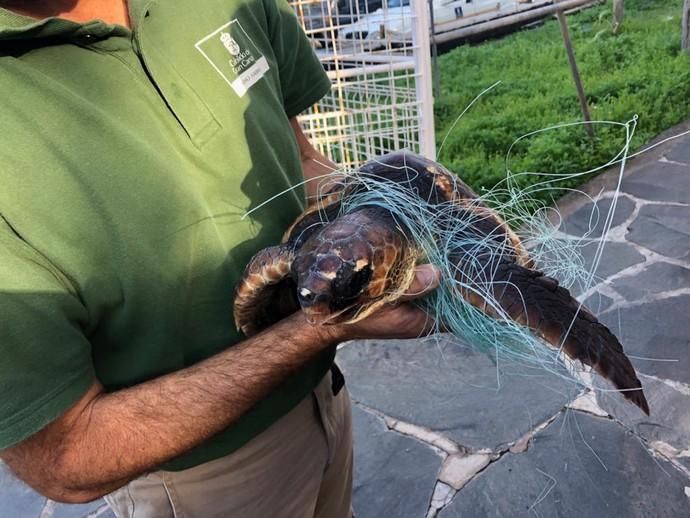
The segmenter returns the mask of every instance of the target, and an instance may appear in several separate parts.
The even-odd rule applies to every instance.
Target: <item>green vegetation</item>
[[[512,142],[523,134],[563,122],[581,121],[579,106],[557,21],[551,20],[536,28],[518,32],[502,39],[473,46],[462,46],[440,57],[442,94],[435,104],[437,141],[439,146],[456,118],[473,98],[485,88],[498,80],[503,82],[473,106],[450,134],[440,156],[440,161],[477,189],[493,186],[506,175],[505,154]],[[637,114],[639,121],[631,149],[637,149],[657,134],[690,116],[690,56],[680,51],[680,20],[682,0],[625,0],[626,18],[617,35],[611,32],[611,1],[568,17],[573,44],[593,119],[625,122]],[[509,167],[514,172],[577,173],[605,163],[623,147],[625,132],[619,127],[596,125],[596,139],[588,138],[582,126],[550,131],[522,141],[515,151]],[[558,187],[575,186],[581,179]]]

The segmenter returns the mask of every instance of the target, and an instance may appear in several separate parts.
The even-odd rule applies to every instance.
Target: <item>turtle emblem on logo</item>
[[[220,40],[231,55],[236,56],[240,54],[241,50],[239,45],[233,37],[227,32],[222,32],[220,36]]]

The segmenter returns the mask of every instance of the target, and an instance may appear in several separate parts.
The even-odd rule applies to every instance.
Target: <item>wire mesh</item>
[[[530,10],[536,16],[542,8],[555,0],[289,0],[332,82],[332,90],[325,98],[301,118],[306,134],[322,153],[343,167],[354,167],[385,152],[407,149],[435,159],[430,57],[429,53],[430,9],[433,13],[434,26],[431,32],[437,40],[453,41],[454,35],[501,17],[503,25]]]
[[[422,20],[409,0],[295,0],[291,3],[332,83],[332,89],[323,99],[300,118],[304,131],[318,150],[342,167],[354,167],[374,157],[393,150],[408,149],[421,154],[434,146],[432,101],[424,95],[432,87],[428,62],[428,23],[424,15]],[[422,2],[425,15],[426,0],[411,0]],[[424,51],[427,55],[427,64],[422,60]]]

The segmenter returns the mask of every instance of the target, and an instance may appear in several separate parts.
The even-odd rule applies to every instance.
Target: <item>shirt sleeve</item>
[[[331,88],[330,80],[314,52],[292,9],[285,0],[264,0],[267,12],[270,40],[278,63],[280,80],[285,110],[288,117],[294,117],[321,99]]]
[[[84,394],[95,380],[90,345],[82,331],[88,320],[88,314],[68,279],[44,257],[22,240],[0,216],[0,395],[0,450],[10,447],[38,431],[62,414]]]

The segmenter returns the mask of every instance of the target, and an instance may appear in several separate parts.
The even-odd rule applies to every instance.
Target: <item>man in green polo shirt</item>
[[[337,517],[349,515],[351,468],[349,405],[345,391],[338,391],[330,373],[336,343],[353,338],[417,336],[427,328],[426,316],[405,303],[352,326],[312,327],[297,313],[249,340],[236,332],[231,317],[233,288],[246,263],[256,250],[278,241],[284,228],[301,211],[303,194],[298,188],[242,219],[247,210],[306,178],[317,178],[330,170],[301,132],[293,117],[327,93],[329,82],[284,0],[68,0],[40,1],[0,0],[0,275],[0,456],[18,476],[51,499],[80,503],[105,495],[119,516],[148,516]],[[422,267],[411,292],[420,294],[437,283],[435,270]]]

